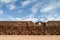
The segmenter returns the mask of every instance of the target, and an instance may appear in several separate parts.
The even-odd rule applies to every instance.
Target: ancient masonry
[[[26,21],[0,21],[0,35],[60,35],[60,21],[54,21],[42,22],[38,22]]]

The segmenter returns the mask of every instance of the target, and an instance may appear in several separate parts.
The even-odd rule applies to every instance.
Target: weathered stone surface
[[[52,22],[38,22],[34,23],[30,21],[0,21],[0,35],[60,35],[60,22],[54,22],[56,21]]]

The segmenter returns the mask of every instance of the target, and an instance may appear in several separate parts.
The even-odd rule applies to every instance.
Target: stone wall
[[[60,27],[59,24],[60,26],[60,22],[37,22],[33,23],[32,21],[0,21],[0,35],[60,35]],[[56,27],[56,25],[57,25],[57,26]]]
[[[60,21],[48,21],[47,23],[46,21],[46,26],[60,26]]]

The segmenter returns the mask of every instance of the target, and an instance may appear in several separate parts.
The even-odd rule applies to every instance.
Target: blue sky
[[[59,21],[60,19],[60,0],[0,0],[0,20],[3,21],[34,21],[32,22],[41,21],[45,21],[43,22],[48,21],[52,21],[50,20]]]

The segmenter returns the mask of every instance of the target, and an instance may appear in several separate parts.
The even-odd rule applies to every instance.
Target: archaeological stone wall
[[[54,21],[42,22],[38,22],[26,21],[0,21],[0,35],[60,35],[60,21]]]

